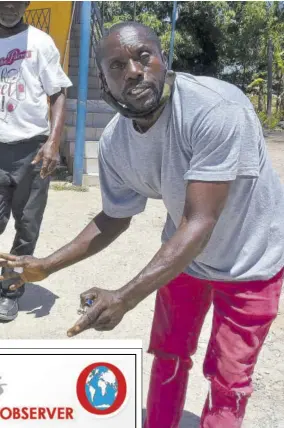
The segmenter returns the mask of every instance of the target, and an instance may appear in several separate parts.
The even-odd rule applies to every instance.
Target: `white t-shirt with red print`
[[[0,143],[13,143],[40,135],[49,135],[50,129],[49,116],[48,97],[57,93],[62,89],[73,85],[61,67],[59,52],[50,36],[30,25],[25,31],[7,38],[0,38]]]

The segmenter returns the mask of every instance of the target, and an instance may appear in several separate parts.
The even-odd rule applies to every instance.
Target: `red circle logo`
[[[118,411],[125,401],[127,393],[127,386],[125,378],[121,370],[112,364],[104,362],[98,362],[90,365],[83,370],[80,375],[77,382],[77,396],[80,403],[84,409],[93,414],[103,416],[112,414]]]

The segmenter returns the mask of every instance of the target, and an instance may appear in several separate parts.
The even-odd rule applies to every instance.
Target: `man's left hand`
[[[53,141],[47,140],[47,141],[40,149],[35,157],[32,162],[32,165],[35,165],[42,161],[42,165],[41,169],[40,176],[43,179],[52,174],[56,168],[58,163],[59,163],[59,157],[58,144],[54,143]]]
[[[81,303],[81,308],[86,307],[86,312],[77,322],[72,328],[68,330],[67,335],[70,337],[74,336],[90,328],[93,328],[98,331],[108,331],[114,329],[121,321],[128,310],[126,305],[122,298],[118,290],[112,291],[101,289],[95,287],[85,292],[80,295]],[[95,302],[89,307],[85,306],[87,300],[91,300]]]

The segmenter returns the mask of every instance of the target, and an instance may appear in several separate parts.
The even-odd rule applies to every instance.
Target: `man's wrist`
[[[43,271],[45,272],[47,276],[48,276],[55,272],[55,270],[51,259],[49,255],[48,257],[44,258],[41,259],[41,263]]]
[[[127,284],[127,285],[117,290],[119,297],[125,306],[127,310],[128,311],[129,311],[135,308],[140,302],[144,298],[141,298],[135,289],[131,289],[131,286]]]
[[[56,148],[57,149],[59,148],[60,144],[60,139],[55,137],[50,136],[46,142],[46,143],[52,147]]]

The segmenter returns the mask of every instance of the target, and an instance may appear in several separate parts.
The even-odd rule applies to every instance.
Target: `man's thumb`
[[[31,163],[33,165],[34,165],[40,162],[41,161],[43,156],[42,151],[39,151]]]

